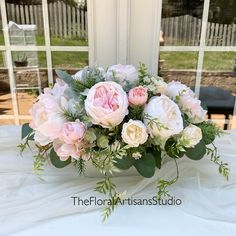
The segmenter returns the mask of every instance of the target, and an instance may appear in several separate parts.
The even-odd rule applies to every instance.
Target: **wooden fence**
[[[162,19],[162,29],[164,33],[165,37],[165,45],[171,45],[181,46],[179,45],[188,46],[195,46],[199,45],[200,41],[200,36],[201,30],[202,20],[189,15],[184,15],[184,16],[165,18]],[[228,24],[230,25],[224,24],[212,23],[208,22],[207,26],[206,43],[207,46],[236,46],[236,24]]]
[[[61,1],[56,2],[48,4],[49,17],[50,33],[52,37],[59,37],[65,38],[70,37],[87,38],[87,11],[83,4],[77,7],[73,7]],[[18,24],[33,24],[37,25],[37,30],[38,34],[43,34],[43,14],[42,5],[19,5],[6,3],[7,12],[7,16],[9,21],[13,21]]]

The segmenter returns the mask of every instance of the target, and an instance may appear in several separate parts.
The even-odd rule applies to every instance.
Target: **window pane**
[[[12,52],[13,61],[14,65],[14,76],[16,87],[16,93],[19,115],[29,115],[29,110],[33,103],[35,102],[38,95],[44,88],[48,86],[48,79],[46,65],[46,53],[44,52],[26,51],[28,52]]]
[[[81,46],[88,45],[88,41],[87,38],[88,34],[87,19],[87,5],[85,0],[81,1],[53,1],[48,3],[49,19],[50,28],[51,42],[52,45],[71,46]]]
[[[88,52],[52,52],[53,68],[69,69],[74,69],[76,70],[81,69],[87,65],[88,65]]]
[[[3,27],[2,24],[1,11],[0,14],[0,45],[4,45],[4,41],[3,30],[2,31]]]
[[[205,105],[207,105],[209,113],[212,119],[216,121],[220,126],[226,129],[230,129],[232,125],[227,125],[227,122],[231,122],[234,107],[236,88],[236,67],[235,63],[236,53],[230,52],[206,52],[204,59],[204,70],[202,74],[202,78],[200,92],[200,98]]]
[[[209,46],[236,46],[236,1],[234,0],[227,0],[222,1],[216,0],[211,0],[210,5],[208,23],[207,27],[206,44]]]
[[[179,0],[178,1],[172,0],[163,0],[162,17],[161,27],[162,25],[162,31],[164,35],[164,45],[169,46],[174,46],[172,45],[180,46],[184,46],[199,45],[200,36],[202,19],[203,8],[204,0],[195,1]]]
[[[196,74],[197,56],[198,54],[195,52],[161,52],[160,55],[160,67],[159,71],[161,76],[165,79],[165,81],[169,82],[173,80],[177,80],[188,85],[189,86],[194,87],[195,83]]]
[[[7,13],[9,28],[10,41],[12,45],[45,45],[44,38],[43,18],[42,7],[42,0],[32,1],[28,1],[24,0],[20,1],[6,0],[6,5]]]
[[[1,120],[1,115],[13,115],[12,98],[10,90],[10,85],[9,81],[8,70],[5,68],[1,68],[0,73],[0,124],[8,124],[6,120]],[[14,119],[13,122],[14,124]]]

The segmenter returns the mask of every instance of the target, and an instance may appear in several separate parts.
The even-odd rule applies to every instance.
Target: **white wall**
[[[152,73],[156,73],[157,69],[157,65],[161,12],[161,0],[92,0],[88,0],[88,16],[89,38],[89,60],[91,65],[97,64],[106,67],[112,64],[121,63],[125,64],[126,63],[138,65],[140,61],[147,65]]]

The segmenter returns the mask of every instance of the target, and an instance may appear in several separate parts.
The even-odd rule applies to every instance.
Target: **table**
[[[48,165],[46,166],[41,179],[31,173],[32,163],[32,154],[29,150],[21,157],[16,147],[20,142],[20,126],[0,126],[0,235],[24,236],[71,235],[129,235],[200,235],[226,235],[231,236],[236,234],[236,130],[215,141],[223,160],[229,163],[231,170],[230,178],[228,182],[218,174],[216,166],[206,157],[200,161],[194,161],[184,158],[179,161],[180,179],[170,190],[174,198],[183,200],[181,205],[165,206],[150,206],[146,205],[140,206],[119,206],[107,222],[102,223],[100,213],[102,206],[74,206],[71,197],[78,196],[84,199],[91,196],[102,197],[92,191],[99,178],[91,177],[78,177],[72,165],[60,170]],[[113,179],[121,191],[127,190],[126,196],[138,199],[150,198],[156,194],[155,185],[158,177],[167,178],[174,177],[175,171],[173,162],[167,162],[160,171],[156,172],[155,176],[149,179],[145,179],[132,173],[128,176],[118,176]]]

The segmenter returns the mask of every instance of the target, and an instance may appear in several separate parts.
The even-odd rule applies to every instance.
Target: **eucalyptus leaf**
[[[141,175],[147,178],[149,178],[153,176],[155,172],[155,168],[156,164],[155,159],[151,153],[147,153],[144,155],[139,159],[134,161],[134,166]]]
[[[22,132],[21,139],[23,139],[33,132],[33,130],[29,125],[29,123],[26,123],[22,125]]]
[[[72,85],[74,82],[74,80],[71,75],[70,76],[67,72],[60,70],[55,70],[56,73],[59,78],[63,80],[63,81],[69,85]]]
[[[134,164],[135,160],[134,158],[128,156],[124,156],[122,159],[118,159],[118,157],[115,161],[117,162],[114,164],[117,168],[124,170],[128,169]]]
[[[50,159],[52,164],[57,168],[62,168],[70,164],[71,162],[71,158],[70,158],[65,161],[61,161],[60,159],[53,148],[52,148],[50,152]]]
[[[193,148],[186,148],[186,156],[192,160],[200,160],[206,153],[206,146],[203,140],[202,140]]]

